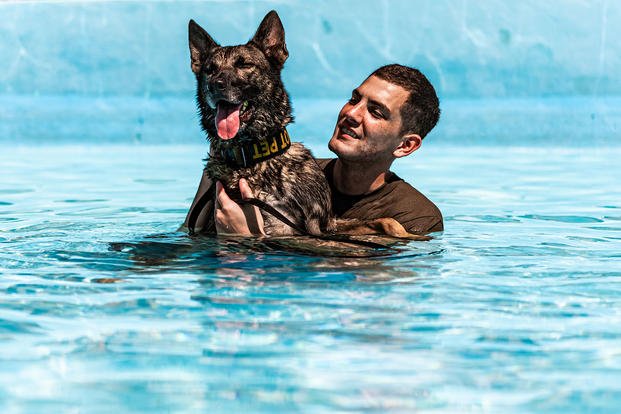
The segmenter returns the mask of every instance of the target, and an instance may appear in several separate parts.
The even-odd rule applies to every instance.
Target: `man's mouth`
[[[239,131],[242,122],[248,121],[249,115],[249,101],[244,101],[240,103],[235,103],[221,100],[216,103],[216,111],[215,124],[218,136],[224,140],[233,139]]]
[[[346,135],[352,138],[356,139],[360,139],[360,138],[352,129],[345,127],[340,127],[340,130],[342,135]]]

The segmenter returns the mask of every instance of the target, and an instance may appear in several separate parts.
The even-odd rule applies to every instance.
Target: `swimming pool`
[[[264,1],[247,0],[63,1],[0,1],[0,303],[0,412],[5,413],[225,413],[366,412],[389,413],[516,413],[617,412],[621,404],[621,197],[620,181],[621,57],[619,42],[621,3],[597,2],[368,0]],[[302,140],[319,156],[330,156],[325,144],[339,108],[362,78],[382,64],[397,62],[420,68],[437,88],[443,113],[439,124],[416,154],[395,164],[395,171],[431,198],[445,214],[445,231],[429,242],[411,242],[389,257],[329,257],[253,240],[192,238],[177,232],[194,195],[207,148],[197,122],[194,98],[195,81],[189,67],[187,22],[192,17],[224,45],[246,42],[268,10],[277,9],[285,27],[289,53],[282,77],[292,99],[297,122],[289,129],[294,140]]]
[[[396,171],[433,199],[444,213],[446,231],[429,242],[412,242],[390,258],[325,258],[207,239],[194,240],[176,232],[195,192],[205,145],[5,146],[0,155],[0,164],[10,172],[0,183],[0,411],[8,413],[67,412],[398,412],[614,412],[621,404],[621,264],[620,147],[570,149],[557,147],[454,146],[431,143],[407,163],[399,164]]]

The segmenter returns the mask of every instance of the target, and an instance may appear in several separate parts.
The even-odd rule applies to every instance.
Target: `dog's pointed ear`
[[[271,10],[264,18],[250,42],[259,47],[272,63],[273,63],[280,69],[284,64],[288,56],[288,51],[285,42],[285,37],[284,28],[280,19],[276,11]]]
[[[195,74],[199,73],[202,63],[210,55],[212,50],[219,46],[205,30],[193,20],[190,20],[188,25],[189,41],[189,45],[191,57],[191,66],[192,70]]]

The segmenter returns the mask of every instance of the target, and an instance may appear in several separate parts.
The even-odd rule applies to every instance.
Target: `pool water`
[[[446,146],[431,143],[395,167],[397,172],[430,197],[444,212],[446,230],[429,242],[411,242],[389,257],[353,258],[313,256],[245,240],[191,238],[178,232],[198,184],[205,145],[4,146],[0,154],[3,176],[0,187],[0,411],[4,413],[77,412],[99,413],[122,412],[284,412],[477,412],[514,413],[616,412],[621,405],[621,200],[621,147],[593,148]]]

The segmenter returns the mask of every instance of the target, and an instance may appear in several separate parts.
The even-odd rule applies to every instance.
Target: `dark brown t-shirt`
[[[352,196],[340,193],[334,186],[333,171],[336,159],[317,159],[318,164],[323,169],[332,192],[333,211],[337,217],[365,219],[373,219],[387,217],[394,218],[406,228],[410,233],[423,234],[443,230],[443,220],[441,212],[430,200],[417,190],[393,173],[391,173],[386,184],[373,192],[365,195]]]

